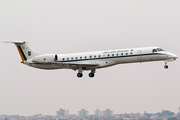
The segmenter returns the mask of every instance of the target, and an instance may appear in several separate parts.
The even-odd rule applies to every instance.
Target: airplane
[[[5,43],[13,43],[16,45],[22,60],[21,64],[22,63],[31,67],[42,69],[50,70],[55,69],[71,69],[75,71],[78,70],[77,77],[81,78],[83,75],[83,71],[88,70],[90,70],[89,77],[94,77],[96,69],[104,68],[119,64],[133,63],[137,63],[157,61],[165,61],[165,66],[163,68],[168,69],[167,61],[168,62],[175,61],[178,57],[178,56],[172,53],[165,51],[162,49],[158,47],[147,47],[137,48],[125,49],[109,50],[105,51],[87,52],[83,53],[65,54],[39,54],[32,51],[28,45],[26,41],[5,41]]]

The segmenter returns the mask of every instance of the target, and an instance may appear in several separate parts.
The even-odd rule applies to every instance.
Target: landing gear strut
[[[83,71],[82,67],[79,67],[78,70],[77,77],[81,78],[83,75],[82,73]]]

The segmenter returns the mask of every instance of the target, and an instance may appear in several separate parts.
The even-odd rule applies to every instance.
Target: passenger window
[[[92,56],[89,57],[92,58]]]
[[[69,60],[69,58],[66,59]]]
[[[88,57],[85,56],[84,58],[86,59]]]
[[[114,56],[114,54],[111,55]]]
[[[123,53],[120,54],[123,55]]]
[[[153,49],[153,52],[157,52],[157,50],[155,49]]]
[[[108,58],[110,56],[108,53]]]
[[[96,58],[96,55],[93,57]]]
[[[101,55],[98,56],[101,57]]]
[[[133,54],[131,51],[131,56]]]
[[[125,54],[128,55],[128,53]]]
[[[62,60],[64,61],[66,59],[63,58]]]
[[[115,54],[118,56],[120,54]]]
[[[82,57],[79,58],[82,59]]]
[[[73,60],[73,56],[71,59]]]
[[[78,59],[78,57],[75,58]]]

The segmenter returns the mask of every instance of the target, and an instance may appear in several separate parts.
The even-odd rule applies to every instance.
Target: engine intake
[[[55,61],[59,60],[58,59],[58,56],[56,54],[55,56]]]

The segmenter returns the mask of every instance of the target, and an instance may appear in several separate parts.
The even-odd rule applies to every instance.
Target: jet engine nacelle
[[[53,63],[57,61],[58,57],[57,55],[49,54],[45,54],[47,55],[43,55],[35,56],[32,60],[32,62],[39,63]]]

